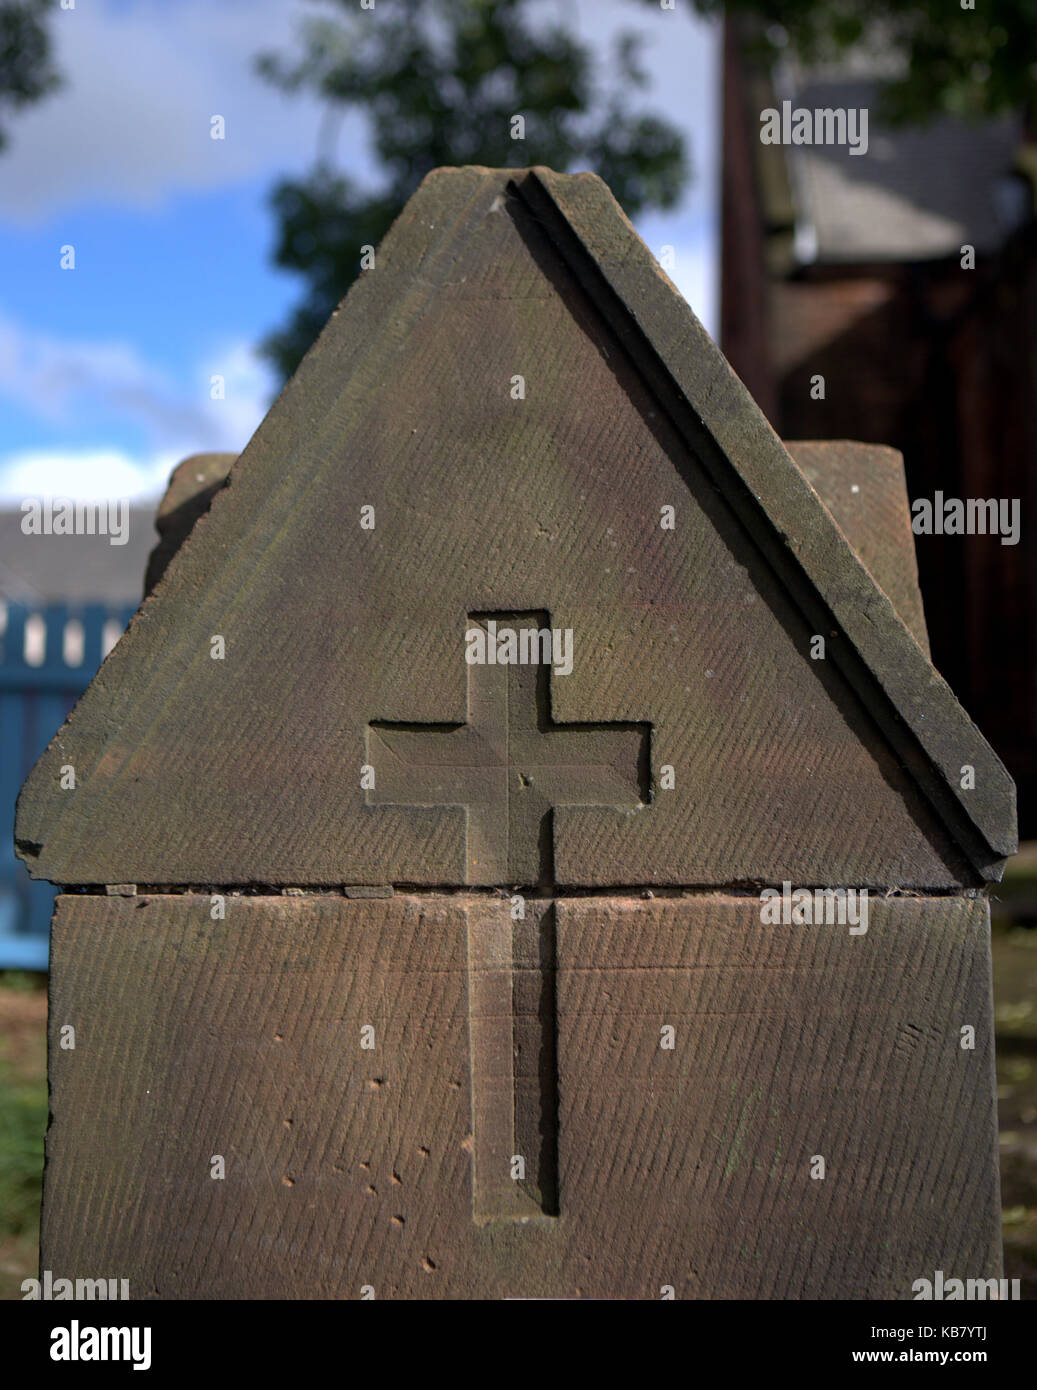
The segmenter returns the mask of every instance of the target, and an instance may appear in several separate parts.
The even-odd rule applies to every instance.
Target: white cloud
[[[188,387],[144,357],[130,341],[70,339],[25,328],[13,319],[0,316],[0,394],[52,424],[72,425],[100,412],[113,411],[130,425],[142,426],[160,442],[198,434],[215,436],[214,448],[253,431],[274,391],[274,376],[250,345],[236,340],[210,350]],[[211,399],[211,378],[217,375],[224,377],[224,399]]]
[[[280,384],[267,364],[250,345],[244,342],[232,342],[209,354],[199,375],[201,391],[211,396],[212,378],[217,375],[223,378],[224,398],[215,400],[205,399],[202,409],[207,442],[204,447],[215,451],[243,449],[266,413]]]
[[[0,393],[53,425],[73,424],[81,407],[100,404],[147,417],[152,427],[160,428],[174,407],[174,388],[165,373],[145,361],[129,342],[67,339],[25,328],[12,319],[0,317]]]
[[[29,497],[59,497],[75,499],[129,498],[134,500],[153,497],[161,492],[172,468],[179,460],[179,456],[165,455],[137,458],[117,449],[62,450],[28,449],[15,452],[0,460],[0,505],[16,504]]]
[[[82,435],[143,436],[147,443],[138,455],[121,446],[17,449],[0,457],[0,494],[8,498],[34,494],[92,496],[89,487],[134,496],[161,488],[172,465],[195,451],[241,451],[262,419],[276,388],[271,371],[248,344],[236,340],[213,348],[184,382],[150,362],[130,342],[64,339],[26,329],[13,320],[0,318],[0,395],[49,424]],[[223,398],[212,399],[212,378],[223,377]],[[96,479],[124,478],[124,485]]]
[[[182,192],[228,187],[251,177],[298,172],[313,164],[324,108],[309,95],[286,96],[256,75],[254,60],[258,52],[297,53],[300,20],[323,15],[334,18],[338,7],[301,0],[166,0],[159,4],[128,4],[123,0],[92,0],[71,10],[55,10],[51,17],[57,65],[66,80],[63,90],[17,115],[3,159],[4,215],[26,225],[86,202],[152,208]],[[619,30],[643,33],[650,86],[634,99],[685,129],[697,172],[683,209],[697,217],[714,203],[718,108],[718,26],[680,11],[667,13],[629,0],[580,0],[560,8],[556,0],[540,0],[542,18],[576,25],[581,37],[603,54]],[[375,178],[364,115],[352,111],[343,122],[336,141],[342,165],[363,182]],[[217,113],[226,120],[226,140],[209,139],[209,121]]]
[[[149,208],[181,192],[228,186],[254,175],[300,169],[312,163],[319,124],[319,107],[310,97],[287,98],[255,74],[254,61],[257,52],[291,50],[299,18],[316,7],[302,0],[165,0],[160,4],[127,6],[114,0],[93,0],[72,10],[55,10],[50,18],[57,66],[64,78],[63,90],[25,111],[11,124],[10,143],[3,157],[4,216],[27,225],[73,206],[95,202]],[[210,118],[217,113],[225,118],[226,139],[210,139]]]

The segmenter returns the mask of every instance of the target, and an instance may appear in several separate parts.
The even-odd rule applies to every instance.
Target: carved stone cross
[[[648,803],[650,724],[642,723],[557,724],[551,719],[549,667],[543,664],[472,664],[468,666],[468,718],[465,724],[415,724],[372,721],[368,728],[367,761],[375,770],[375,786],[367,793],[369,804],[466,807],[466,884],[474,886],[526,885],[548,889],[554,884],[552,812],[555,806],[603,806],[633,809]],[[470,623],[485,626],[492,619],[500,629],[544,628],[548,619],[544,613],[470,615]]]
[[[558,724],[550,713],[550,667],[539,664],[469,664],[467,722],[459,725],[371,722],[368,732],[367,761],[375,770],[375,786],[367,795],[372,804],[445,806],[462,805],[466,808],[466,883],[480,886],[534,886],[542,892],[553,890],[553,807],[579,805],[637,808],[648,803],[650,725],[644,723]],[[517,918],[473,904],[468,911],[469,1024],[473,1119],[473,1218],[480,1223],[495,1219],[558,1215],[554,905],[541,898],[524,906]],[[546,630],[546,613],[470,615],[470,622],[491,631]]]

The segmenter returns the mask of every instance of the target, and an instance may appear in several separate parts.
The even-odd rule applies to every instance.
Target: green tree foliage
[[[0,0],[0,149],[7,143],[5,124],[11,112],[44,96],[58,86],[59,78],[52,64],[50,39],[45,22],[46,12],[53,8],[54,0]]]
[[[287,91],[311,90],[340,113],[355,107],[367,115],[381,182],[375,190],[361,188],[323,156],[305,179],[281,181],[271,199],[279,225],[276,262],[303,275],[308,290],[289,323],[264,343],[265,352],[286,375],[294,369],[357,274],[363,245],[376,245],[422,177],[436,166],[470,164],[504,167],[541,163],[557,169],[592,168],[607,181],[628,213],[674,205],[689,175],[684,145],[677,128],[632,104],[631,96],[646,85],[637,38],[627,34],[618,40],[609,71],[598,71],[586,46],[555,22],[533,22],[527,0],[378,0],[375,10],[362,10],[355,0],[322,0],[340,13],[310,18],[302,33],[302,54],[290,63],[268,54],[260,59],[260,71]],[[512,117],[524,117],[525,139],[512,139]]]
[[[704,15],[736,14],[756,23],[760,56],[778,56],[787,42],[807,62],[835,58],[860,41],[872,42],[900,59],[901,72],[890,80],[883,94],[883,115],[894,121],[924,121],[936,115],[981,116],[1030,109],[1037,86],[1037,0],[857,0],[677,0],[677,5]],[[659,8],[658,0],[640,0],[642,6]]]

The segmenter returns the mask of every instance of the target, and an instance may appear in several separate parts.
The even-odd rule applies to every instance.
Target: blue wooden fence
[[[13,850],[14,804],[22,782],[129,621],[137,605],[67,604],[26,605],[0,602],[0,969],[47,969],[49,942],[49,925],[55,891],[49,884],[32,881]]]

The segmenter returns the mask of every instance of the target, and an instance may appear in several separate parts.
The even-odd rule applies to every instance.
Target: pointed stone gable
[[[148,599],[26,784],[16,818],[20,852],[36,875],[96,890],[59,895],[52,930],[50,1098],[41,1263],[72,1277],[117,1268],[138,1297],[904,1298],[928,1270],[997,1278],[999,1214],[988,910],[981,888],[1014,846],[1013,787],[928,660],[900,460],[890,451],[836,443],[783,447],[596,177],[462,168],[429,175],[240,458],[185,460],[167,495]]]
[[[553,873],[558,884],[727,884],[792,876],[799,881],[942,887],[994,875],[1013,846],[1011,783],[700,326],[596,177],[463,169],[430,174],[273,408],[112,656],[30,778],[18,807],[18,848],[35,875],[70,884],[471,883],[464,776],[391,803],[361,782],[378,723],[466,725],[473,696],[462,652],[473,613],[544,613],[551,627],[574,634],[572,674],[551,673],[544,697],[557,724],[646,726],[649,764],[642,797],[553,805]],[[810,659],[812,635],[825,635],[826,660]],[[959,789],[963,765],[975,767],[975,789]],[[374,508],[374,529],[361,527],[361,507]]]

